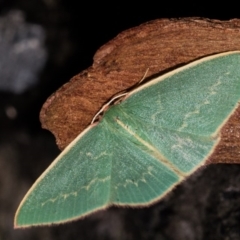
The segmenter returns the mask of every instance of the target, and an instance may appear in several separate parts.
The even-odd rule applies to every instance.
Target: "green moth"
[[[205,163],[219,142],[221,137],[220,130],[239,105],[240,97],[240,51],[234,51],[215,55],[198,60],[152,80],[128,93],[121,102],[110,107],[99,121],[92,124],[81,133],[55,160],[33,185],[22,201],[17,211],[14,224],[16,228],[38,225],[61,223],[77,219],[113,205],[122,206],[146,206],[158,201],[188,176]]]

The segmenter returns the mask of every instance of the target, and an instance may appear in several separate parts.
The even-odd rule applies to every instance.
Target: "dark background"
[[[0,240],[23,240],[34,239],[38,240],[67,239],[175,239],[192,240],[199,239],[240,239],[240,165],[217,165],[207,167],[199,171],[178,187],[162,201],[149,208],[139,209],[124,209],[114,208],[94,214],[82,220],[60,226],[35,228],[22,230],[14,230],[12,225],[14,213],[20,201],[30,186],[57,155],[59,151],[56,146],[54,137],[51,133],[41,128],[38,116],[42,105],[47,97],[73,76],[92,64],[93,55],[98,48],[122,31],[148,21],[159,18],[202,17],[224,20],[240,17],[239,8],[228,1],[222,6],[205,5],[193,1],[190,5],[180,1],[176,4],[172,2],[166,3],[149,1],[140,3],[128,3],[116,2],[106,3],[89,1],[85,2],[69,0],[0,0]],[[32,77],[27,78],[29,83],[21,91],[16,89],[16,81],[19,71],[25,76],[30,72]],[[27,40],[23,56],[19,51],[9,54],[18,43],[27,39],[34,39],[33,43]],[[15,25],[6,20],[10,13],[13,18],[19,18],[20,22],[15,19]],[[3,39],[8,36],[12,42],[3,47]],[[18,78],[18,84],[21,84],[21,78]],[[1,69],[1,61],[5,63]]]

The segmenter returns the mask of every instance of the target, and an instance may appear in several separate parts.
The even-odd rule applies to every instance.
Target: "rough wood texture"
[[[123,32],[103,46],[95,53],[93,65],[73,78],[50,97],[43,106],[40,115],[42,127],[48,129],[55,135],[59,148],[62,149],[72,141],[82,130],[88,126],[96,112],[115,94],[131,87],[140,81],[147,69],[149,69],[146,79],[150,79],[157,75],[162,74],[172,69],[202,57],[216,53],[233,50],[240,50],[240,20],[235,19],[228,21],[223,21],[193,18],[185,19],[162,19],[149,22]],[[214,153],[207,163],[240,163],[240,107],[226,125],[222,132],[222,140]]]

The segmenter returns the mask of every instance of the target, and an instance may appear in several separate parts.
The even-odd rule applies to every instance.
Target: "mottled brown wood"
[[[221,140],[214,152],[210,157],[210,158],[207,163],[209,164],[212,163],[240,163],[240,107],[238,107],[238,108],[223,128],[221,132]]]
[[[93,65],[73,78],[50,97],[43,106],[40,116],[43,128],[49,129],[56,137],[58,146],[62,149],[72,141],[82,130],[88,126],[96,112],[115,94],[129,88],[140,81],[147,69],[149,69],[147,76],[148,80],[156,74],[161,74],[187,63],[202,57],[216,53],[233,50],[240,50],[240,20],[235,19],[228,21],[223,21],[194,18],[187,18],[185,19],[162,19],[149,22],[123,32],[103,46],[95,53]],[[222,140],[214,153],[207,163],[236,163],[240,162],[240,128],[239,124],[240,116],[240,109],[238,109],[224,128],[222,132]]]

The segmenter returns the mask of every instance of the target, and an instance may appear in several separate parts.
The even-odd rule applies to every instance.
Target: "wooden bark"
[[[114,95],[137,84],[142,78],[148,68],[147,79],[153,78],[156,74],[158,75],[202,57],[213,54],[233,50],[240,50],[240,20],[235,19],[228,21],[223,21],[194,18],[187,18],[185,19],[165,19],[155,20],[127,30],[123,32],[100,48],[95,54],[93,65],[74,77],[48,98],[41,111],[40,116],[42,127],[51,131],[55,136],[60,149],[64,148],[85,128],[89,125],[93,117],[103,104],[107,102]],[[210,158],[208,163],[240,163],[240,107],[237,110],[222,130],[222,140]]]

